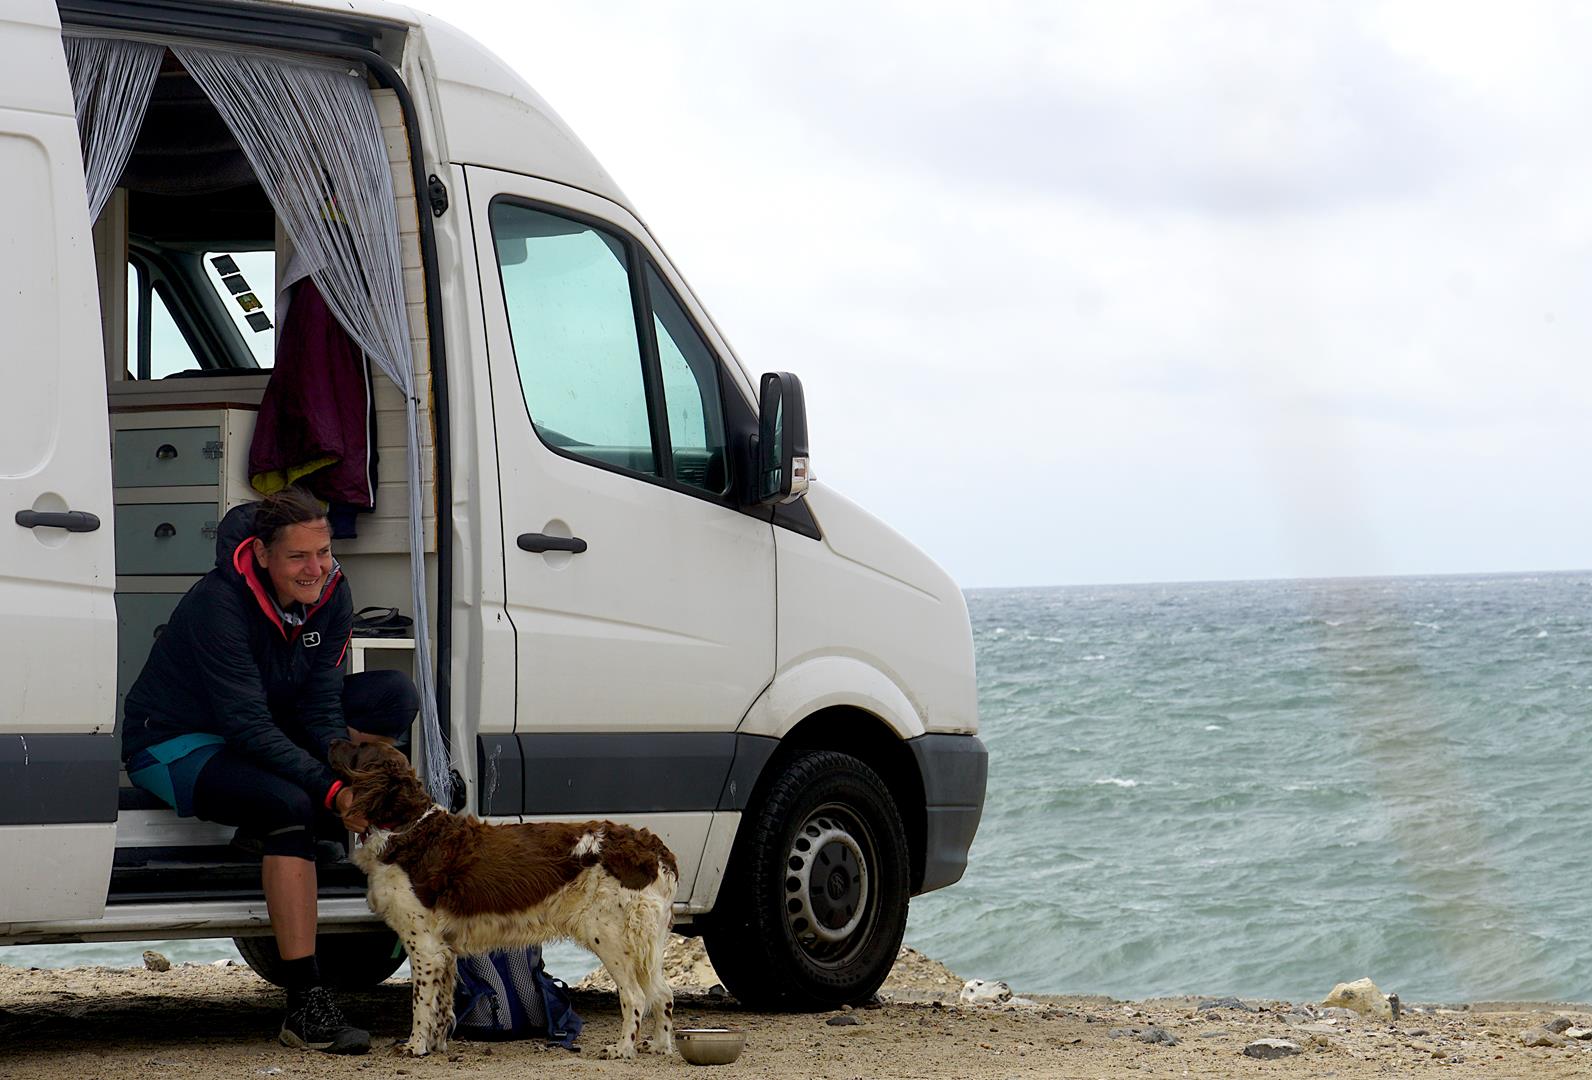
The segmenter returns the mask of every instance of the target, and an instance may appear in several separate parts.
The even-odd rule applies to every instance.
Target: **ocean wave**
[[[1108,778],[1098,779],[1093,782],[1096,786],[1112,785],[1123,788],[1133,788],[1139,786],[1139,780],[1128,778],[1106,777]]]

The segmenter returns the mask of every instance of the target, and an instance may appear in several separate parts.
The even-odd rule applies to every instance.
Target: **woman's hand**
[[[368,831],[369,823],[363,816],[352,811],[353,799],[353,792],[351,788],[345,786],[338,791],[334,800],[335,808],[346,828],[353,832],[362,834]]]

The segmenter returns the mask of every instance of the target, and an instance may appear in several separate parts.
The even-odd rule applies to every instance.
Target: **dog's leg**
[[[650,1014],[652,1035],[640,1043],[642,1052],[667,1055],[673,1052],[672,1025],[673,994],[663,970],[663,959],[672,924],[672,911],[666,899],[659,916],[659,928],[655,936],[655,943],[650,955],[645,958],[645,969],[640,973],[647,991],[646,1009]]]
[[[457,971],[457,956],[450,947],[446,951],[438,989],[439,1005],[437,1012],[437,1035],[433,1042],[433,1048],[439,1052],[446,1052],[454,1021],[454,994]]]
[[[444,1002],[441,992],[445,982],[451,986],[452,979],[446,974],[451,962],[451,952],[433,940],[410,952],[413,1010],[410,1040],[401,1048],[412,1056],[423,1056],[440,1047],[451,1012],[451,1001]]]
[[[598,1058],[632,1059],[636,1056],[639,1026],[646,997],[643,988],[644,983],[638,980],[630,950],[617,938],[605,932],[600,945],[595,945],[594,949],[617,986],[620,1001],[621,1025],[619,1039],[598,1051]]]

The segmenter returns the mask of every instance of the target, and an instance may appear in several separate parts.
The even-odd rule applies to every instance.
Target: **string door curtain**
[[[141,42],[67,35],[63,39],[73,90],[76,117],[84,165],[90,220],[95,222],[112,194],[133,150],[165,52],[162,46]]]
[[[174,45],[170,48],[211,101],[242,148],[296,251],[308,261],[315,284],[339,324],[403,393],[406,406],[411,577],[426,784],[432,795],[446,806],[451,798],[449,767],[437,712],[424,569],[418,404],[402,283],[398,232],[390,168],[374,102],[362,71],[270,55]]]

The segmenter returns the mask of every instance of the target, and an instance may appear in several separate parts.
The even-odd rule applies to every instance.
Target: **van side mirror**
[[[759,433],[755,456],[755,502],[760,505],[778,502],[792,502],[804,495],[808,486],[810,468],[805,403],[801,383],[793,373],[767,373],[762,376],[760,390]]]

